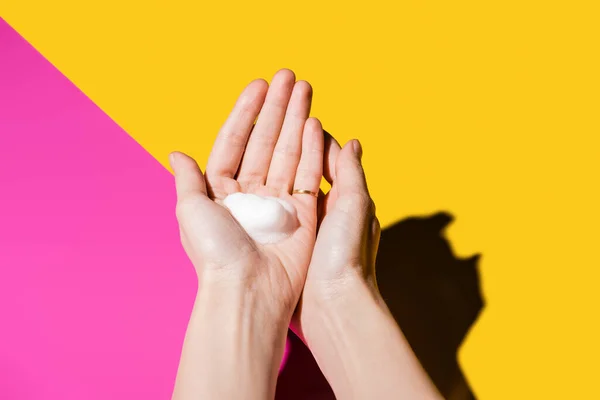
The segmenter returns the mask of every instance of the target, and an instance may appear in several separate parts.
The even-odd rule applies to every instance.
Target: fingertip
[[[190,157],[183,153],[179,151],[174,151],[169,154],[169,162],[172,169],[175,174],[181,169],[182,162],[185,163],[185,160]]]
[[[241,111],[249,111],[257,115],[265,100],[269,85],[264,79],[256,79],[249,83],[239,96],[236,103],[236,108]]]
[[[285,68],[280,68],[275,74],[273,78],[273,81],[277,79],[281,79],[287,81],[294,81],[295,83],[296,78],[295,74],[291,69]]]
[[[267,81],[262,78],[258,78],[253,80],[247,85],[247,88],[258,89],[262,89],[266,90],[267,89],[269,85]]]
[[[337,177],[339,177],[341,172],[348,167],[348,163],[352,162],[354,153],[353,146],[353,142],[351,141],[344,145],[341,149],[339,153],[338,158],[335,169]]]
[[[174,172],[179,171],[190,169],[196,170],[201,173],[203,173],[195,159],[188,155],[179,151],[175,151],[169,154],[169,159],[172,169],[173,167]]]
[[[264,100],[269,87],[268,82],[264,79],[260,78],[253,80],[246,86],[242,92],[239,97],[243,104],[250,104],[258,100]]]
[[[340,152],[336,164],[336,181],[338,188],[338,192],[340,196],[355,191],[368,192],[366,181],[366,179],[359,156],[359,150],[355,147],[357,140],[352,140],[346,143]]]
[[[295,85],[294,89],[297,90],[302,94],[308,97],[311,97],[313,93],[313,89],[311,84],[308,82],[304,80],[300,80],[295,83]]]
[[[269,86],[268,82],[264,79],[260,78],[254,80],[249,83],[243,92],[241,97],[249,103],[256,101],[256,100],[266,96]]]
[[[176,155],[177,152],[171,152],[168,156],[168,158],[169,164],[172,170],[175,171]]]
[[[362,159],[363,150],[360,142],[358,139],[354,139],[352,145],[354,153],[359,159],[359,160]]]
[[[323,164],[324,143],[324,139],[322,131],[322,125],[319,119],[314,117],[307,118],[305,125],[303,143],[303,151],[307,150],[311,152],[318,153],[319,159],[319,164]],[[321,175],[322,173],[322,167],[321,169]]]
[[[312,131],[318,131],[321,136],[322,136],[322,125],[319,119],[315,117],[311,117],[306,120],[305,127],[311,130]]]
[[[183,199],[188,197],[192,194],[206,194],[206,186],[203,173],[195,159],[181,152],[172,152],[169,156],[175,176],[175,183],[177,194],[179,199]]]
[[[304,81],[297,81],[293,86],[291,98],[289,106],[287,112],[287,114],[302,118],[303,119],[307,119],[310,113],[310,109],[312,101],[312,88],[308,82]]]

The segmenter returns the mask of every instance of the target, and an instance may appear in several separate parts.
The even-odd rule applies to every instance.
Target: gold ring
[[[313,196],[318,198],[318,193],[313,192],[309,190],[300,189],[297,189],[293,190],[292,194],[309,194]]]

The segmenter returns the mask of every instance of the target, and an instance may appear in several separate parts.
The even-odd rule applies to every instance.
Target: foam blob
[[[228,208],[231,213],[253,240],[259,243],[264,244],[276,243],[288,237],[298,227],[298,222],[295,208],[287,202],[281,199],[274,197],[265,197],[252,194],[238,193],[229,194],[223,201],[224,205]]]

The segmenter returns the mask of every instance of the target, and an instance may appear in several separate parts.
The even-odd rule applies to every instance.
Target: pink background
[[[191,265],[180,246],[174,211],[174,190],[171,174],[121,129],[0,18],[0,199],[0,399],[170,399],[181,346],[197,283]]]

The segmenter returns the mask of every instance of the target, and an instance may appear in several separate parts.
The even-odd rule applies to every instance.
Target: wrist
[[[360,268],[347,268],[345,272],[338,275],[334,278],[322,279],[307,279],[303,293],[303,301],[307,308],[312,308],[320,313],[332,313],[337,314],[351,307],[351,303],[356,302],[363,303],[367,301],[385,309],[387,308],[380,294],[374,274],[364,274]]]
[[[198,287],[195,299],[195,307],[206,308],[212,311],[221,310],[231,316],[236,315],[240,316],[259,315],[270,328],[277,330],[287,328],[289,321],[289,311],[279,299],[275,298],[269,289],[264,287],[260,280],[250,276],[243,277],[224,271],[210,271],[198,276]]]
[[[219,324],[222,334],[232,336],[246,334],[250,340],[255,336],[269,343],[287,332],[289,322],[285,311],[280,308],[261,288],[249,281],[224,282],[220,280],[204,279],[199,285],[195,300],[192,318],[197,318]]]
[[[371,316],[376,315],[387,320],[394,320],[391,315],[377,288],[376,284],[358,273],[354,274],[350,273],[339,279],[316,283],[312,282],[306,285],[303,296],[301,323],[303,333],[307,340],[316,340],[323,341],[336,340],[354,321],[361,320],[362,313]]]
[[[439,395],[414,354],[410,346],[379,293],[375,285],[367,280],[358,278],[347,278],[324,290],[320,288],[318,297],[309,296],[302,308],[301,323],[304,339],[338,398],[403,398],[440,399]]]
[[[281,316],[273,313],[264,297],[250,286],[244,283],[225,282],[208,278],[201,281],[187,329],[180,365],[174,399],[188,399],[187,393],[195,393],[197,398],[238,398],[257,399],[273,398],[276,384],[277,375],[283,354],[287,335],[287,324]]]

